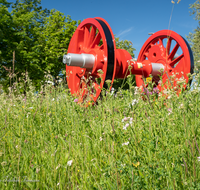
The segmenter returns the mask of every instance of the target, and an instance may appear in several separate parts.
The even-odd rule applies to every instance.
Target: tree
[[[1,67],[0,69],[1,73],[1,80],[0,82],[4,85],[4,89],[11,85],[8,76],[9,67],[15,70],[15,75],[19,78],[23,78],[26,82],[27,74],[32,81],[34,85],[39,88],[42,80],[44,83],[45,72],[49,71],[54,78],[59,75],[64,68],[64,64],[62,63],[62,59],[63,55],[67,49],[70,40],[76,28],[76,23],[78,22],[72,20],[69,16],[64,16],[64,14],[60,12],[55,10],[51,10],[43,9],[40,5],[42,0],[18,0],[13,4],[11,13],[6,9],[9,4],[4,0],[3,0],[4,4],[2,5],[0,10],[5,12],[5,21],[0,23],[5,27],[1,27],[3,32],[0,33],[1,39],[6,39],[9,43],[5,45],[5,41],[0,43],[3,44],[4,43],[4,49],[0,50],[8,57],[2,56],[5,59],[0,59]],[[6,37],[1,35],[9,34],[8,29],[12,31],[10,36]],[[12,60],[13,56],[12,57],[13,50],[15,53],[15,61]],[[9,45],[11,44],[15,44],[15,46]],[[8,53],[9,47],[10,47],[10,52]],[[8,25],[4,25],[5,22]],[[26,84],[25,89],[26,91]]]
[[[200,0],[197,0],[194,4],[190,5],[190,7],[192,10],[192,12],[191,13],[195,15],[195,19],[199,21],[198,24],[199,24],[195,30],[194,29],[194,33],[190,33],[188,37],[187,37],[190,42],[190,44],[191,44],[194,57],[194,59],[195,63],[199,61],[200,61]]]
[[[17,45],[15,52],[16,52],[15,60],[16,58],[15,67],[16,73],[18,73],[18,77],[23,77],[23,73],[26,73],[25,79],[26,81],[27,72],[29,76],[33,81],[36,86],[38,86],[39,82],[43,79],[44,73],[43,71],[45,67],[42,63],[41,58],[44,57],[43,53],[42,48],[37,48],[43,46],[39,44],[38,39],[39,39],[44,27],[45,18],[49,15],[49,11],[46,9],[44,9],[40,6],[41,0],[17,0],[12,7],[13,8],[11,13],[13,18],[14,26],[15,31],[17,35],[16,39]]]
[[[13,20],[11,15],[8,10],[8,7],[9,9],[11,3],[9,3],[5,0],[0,0],[0,16],[1,14],[0,21],[0,63],[0,74],[1,82],[5,82],[4,81],[9,79],[9,78],[8,74],[10,75],[12,72],[11,68],[12,60],[12,54],[15,48],[14,37],[15,35],[13,27]],[[10,72],[8,73],[8,72],[7,71],[5,75],[5,69],[8,71]],[[9,63],[9,65],[6,64]],[[6,68],[4,67],[7,66]]]
[[[63,57],[63,55],[67,52],[68,46],[72,36],[77,28],[76,24],[78,23],[75,21],[73,21],[69,15],[67,17],[62,13],[53,9],[50,13],[50,16],[45,20],[44,27],[43,31],[41,36],[43,41],[39,43],[45,44],[44,45],[44,51],[45,57],[42,61],[43,64],[46,64],[46,71],[50,71],[52,76],[55,78],[57,76],[62,74],[61,70],[65,70],[65,66],[62,61]]]
[[[119,38],[120,37],[116,38],[115,37],[116,47],[118,49],[124,49],[128,51],[132,57],[133,59],[135,56],[133,52],[134,50],[135,52],[135,48],[133,48],[133,45],[131,41],[125,40],[121,40],[120,42]]]

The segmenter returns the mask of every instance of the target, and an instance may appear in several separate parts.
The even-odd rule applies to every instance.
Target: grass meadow
[[[94,190],[119,189],[146,189],[150,190],[161,189],[186,189],[200,189],[200,95],[198,89],[180,91],[179,96],[175,90],[167,90],[164,95],[155,93],[143,94],[137,87],[130,85],[129,90],[119,89],[115,95],[103,89],[103,95],[97,104],[86,107],[80,106],[70,94],[68,90],[63,84],[56,88],[46,85],[37,95],[33,86],[29,80],[29,89],[25,97],[21,92],[24,86],[17,82],[8,94],[2,93],[0,97],[0,189],[32,189],[65,189],[81,190],[90,189]]]

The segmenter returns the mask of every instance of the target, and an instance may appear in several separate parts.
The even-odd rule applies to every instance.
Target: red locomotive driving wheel
[[[93,67],[89,69],[88,68],[84,68],[72,66],[66,66],[66,74],[67,78],[68,86],[72,94],[76,96],[81,103],[83,102],[87,104],[92,101],[95,102],[100,94],[104,84],[104,81],[108,79],[114,80],[114,74],[116,69],[115,66],[115,45],[114,36],[110,27],[106,21],[101,18],[88,18],[81,23],[76,30],[70,42],[68,50],[68,55],[69,53],[76,54],[89,54],[94,56],[95,60]]]
[[[152,63],[159,63],[163,64],[164,68],[162,77],[162,81],[163,87],[160,85],[158,77],[153,77],[152,79],[155,83],[160,91],[171,86],[176,86],[177,81],[184,79],[187,84],[188,78],[187,73],[193,73],[193,69],[194,65],[193,56],[190,47],[184,38],[178,34],[172,31],[168,30],[162,30],[155,33],[146,41],[141,50],[138,57],[137,61],[141,61],[148,60]],[[136,76],[136,83],[139,88],[144,85],[144,80],[143,76]]]

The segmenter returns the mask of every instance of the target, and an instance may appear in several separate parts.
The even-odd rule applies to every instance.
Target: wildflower
[[[129,125],[129,123],[127,123],[124,127],[123,125],[123,130],[126,130]]]
[[[74,99],[74,102],[78,102],[78,99]]]
[[[127,117],[124,117],[122,120],[122,122],[126,121],[130,118]]]
[[[59,186],[61,184],[59,183],[56,185]]]
[[[33,107],[29,107],[29,109],[33,109]]]
[[[53,97],[52,101],[56,100],[54,99]]]
[[[40,169],[38,168],[36,168],[36,173],[39,173]]]
[[[111,88],[111,95],[113,95],[115,90],[114,88]]]
[[[168,114],[169,116],[172,112],[172,109],[170,107],[168,110],[169,113]]]
[[[137,164],[132,163],[133,165],[133,166],[137,168],[140,164],[140,162],[135,163]]]
[[[128,142],[124,142],[126,143],[122,143],[122,146],[127,145],[130,143]]]
[[[134,99],[132,102],[132,106],[138,103],[138,100]]]
[[[154,94],[158,94],[159,92],[159,90],[156,86],[154,89],[153,87],[153,92]]]
[[[67,162],[67,166],[71,166],[73,161],[71,160]]]
[[[123,167],[127,164],[121,164],[122,168]]]
[[[100,69],[99,69],[96,71],[100,74],[101,74],[105,73]]]
[[[100,139],[101,142],[103,140],[101,136]]]
[[[197,157],[197,158],[200,163],[200,157]]]
[[[132,124],[133,120],[133,118],[130,118],[130,122],[128,123]]]

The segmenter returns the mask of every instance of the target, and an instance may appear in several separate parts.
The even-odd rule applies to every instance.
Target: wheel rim
[[[104,80],[110,79],[112,80],[115,70],[115,56],[114,52],[115,48],[114,36],[109,26],[106,21],[101,18],[88,18],[81,23],[78,27],[73,36],[69,44],[68,53],[74,53],[79,54],[84,53],[93,54],[95,57],[95,61],[98,62],[92,70],[87,70],[83,68],[78,67],[66,66],[66,71],[68,86],[72,94],[78,98],[78,102],[87,104],[93,102],[95,102],[100,94],[104,84]]]
[[[193,73],[193,69],[194,65],[193,56],[190,47],[185,39],[176,33],[172,31],[168,30],[161,30],[163,31],[159,31],[154,34],[146,41],[141,50],[138,57],[138,62],[143,61],[146,59],[150,60],[153,63],[162,63],[164,66],[165,70],[162,76],[162,81],[164,85],[163,88],[158,82],[158,78],[154,77],[152,79],[155,83],[157,87],[160,91],[165,89],[168,88],[176,86],[178,81],[182,78],[183,76],[187,84],[188,82],[188,78],[187,74],[189,73]],[[140,87],[144,85],[143,77],[141,76],[136,76],[136,84],[139,88]],[[171,77],[174,77],[173,82],[171,78]],[[180,55],[176,56],[180,51]]]

